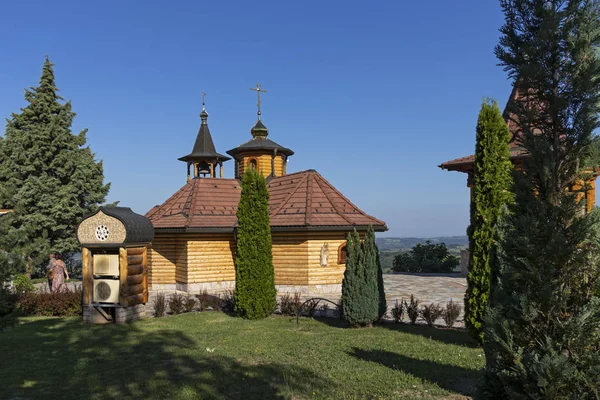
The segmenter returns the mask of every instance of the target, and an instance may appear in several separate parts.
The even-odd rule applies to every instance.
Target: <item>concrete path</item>
[[[456,274],[386,274],[384,277],[384,283],[388,304],[391,308],[397,299],[399,301],[403,298],[406,300],[410,299],[411,294],[420,300],[422,304],[438,303],[443,306],[451,299],[455,302],[462,305],[467,285],[466,278]]]

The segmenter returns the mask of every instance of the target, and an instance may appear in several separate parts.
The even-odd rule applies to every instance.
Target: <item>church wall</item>
[[[186,279],[187,261],[185,243],[177,234],[167,234],[155,233],[155,237],[148,249],[148,279],[149,287],[159,288],[163,285],[175,285],[176,279]]]
[[[338,250],[342,244],[346,243],[346,237],[347,233],[343,232],[326,232],[320,233],[310,233],[308,244],[309,252],[308,263],[309,285],[322,285],[337,284],[341,285],[343,279],[345,268],[345,264],[340,264],[338,258]],[[324,245],[327,245],[327,266],[321,265],[321,254]]]
[[[187,275],[187,283],[197,283],[227,281],[231,281],[235,280],[235,275],[234,258],[236,249],[233,234],[208,234],[196,234],[186,236],[187,244],[187,262],[188,266]]]
[[[266,177],[271,175],[272,168],[271,162],[272,158],[272,154],[266,154],[263,152],[247,152],[249,153],[244,153],[239,164],[239,175],[242,175],[249,164],[251,159],[256,159],[258,164],[258,170],[262,175]],[[283,155],[279,154],[275,157],[274,164],[274,170],[276,176],[284,176]]]
[[[308,245],[306,232],[272,232],[272,246],[273,262],[275,274],[275,285],[308,285]]]

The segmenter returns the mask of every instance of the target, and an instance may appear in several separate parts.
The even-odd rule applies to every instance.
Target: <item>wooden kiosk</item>
[[[84,321],[91,323],[123,323],[139,319],[145,316],[145,304],[148,300],[147,247],[154,237],[154,229],[150,220],[126,207],[100,207],[98,211],[81,222],[77,229],[77,236],[82,248],[82,279],[83,295],[82,304]]]

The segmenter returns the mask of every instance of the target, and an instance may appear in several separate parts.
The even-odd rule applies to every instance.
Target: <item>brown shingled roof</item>
[[[354,205],[317,172],[313,170],[309,170],[270,179],[267,185],[270,194],[269,207],[271,225],[274,230],[303,230],[350,229],[354,227],[366,227],[371,224],[377,232],[387,230],[386,223],[368,215]],[[232,179],[221,179],[202,178],[191,180],[162,205],[153,208],[145,215],[153,222],[155,229],[168,229],[180,231],[192,231],[205,230],[226,231],[233,230],[237,222],[236,212],[241,192],[239,181]]]

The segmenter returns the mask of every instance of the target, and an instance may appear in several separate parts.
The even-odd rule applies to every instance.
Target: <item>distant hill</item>
[[[449,236],[447,237],[421,238],[403,237],[405,238],[396,238],[392,237],[376,238],[376,243],[379,249],[382,268],[384,272],[390,272],[396,255],[402,252],[408,251],[419,243],[424,243],[428,240],[432,243],[445,243],[448,248],[450,253],[459,256],[460,254],[460,250],[468,248],[468,236]]]

